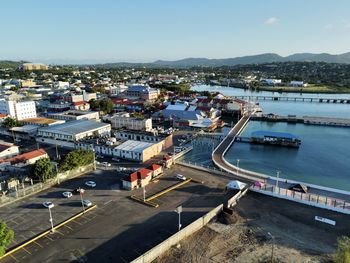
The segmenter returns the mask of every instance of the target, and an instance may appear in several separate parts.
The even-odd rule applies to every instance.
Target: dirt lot
[[[233,216],[222,215],[215,221],[205,227],[167,252],[162,258],[158,259],[158,263],[181,262],[271,262],[272,247],[274,247],[274,262],[329,262],[334,251],[337,237],[350,234],[350,216],[344,215],[291,202],[277,199],[253,193],[248,193],[235,208]],[[315,214],[324,217],[337,221],[336,227],[314,221]]]

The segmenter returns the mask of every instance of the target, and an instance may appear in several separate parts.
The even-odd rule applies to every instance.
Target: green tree
[[[60,162],[59,166],[59,170],[62,171],[66,171],[75,169],[79,167],[87,165],[93,163],[94,159],[94,154],[92,151],[88,150],[74,150],[67,154],[64,159]]]
[[[14,238],[14,234],[13,230],[8,227],[5,222],[1,221],[0,222],[0,256],[4,255],[7,247],[10,244]]]
[[[8,117],[3,121],[2,126],[7,128],[11,128],[23,125],[20,123],[22,122],[20,122],[15,119],[11,117]]]
[[[334,256],[334,262],[337,263],[350,263],[350,237],[345,236],[341,236],[343,237],[338,238],[337,243],[337,248],[336,252]]]
[[[54,177],[55,175],[55,173],[53,171],[54,166],[51,162],[49,158],[44,158],[37,161],[36,161],[32,168],[32,178],[39,181],[44,182]]]

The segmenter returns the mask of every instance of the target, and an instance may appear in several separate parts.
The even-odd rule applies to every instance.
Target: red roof
[[[166,155],[163,159],[167,161],[171,159],[171,158],[173,158],[168,155]]]
[[[11,164],[15,164],[28,161],[29,160],[45,155],[47,155],[47,153],[44,149],[40,148],[40,149],[18,155],[17,156],[6,159],[0,159],[0,163],[5,162],[10,162]]]
[[[197,103],[210,103],[212,100],[213,99],[205,98],[198,98],[197,101]]]
[[[198,110],[206,112],[210,112],[213,108],[211,107],[199,106],[195,109]]]
[[[153,171],[160,169],[158,168],[161,168],[161,166],[157,164],[153,164],[148,168]]]
[[[137,171],[132,173],[124,178],[125,181],[133,182],[139,179],[144,179],[151,175],[152,172],[153,171],[145,168],[142,168]]]
[[[73,102],[73,105],[76,106],[87,104],[89,103],[84,101],[83,101],[79,101],[77,102]]]
[[[0,118],[4,118],[9,116],[6,114],[0,114]]]

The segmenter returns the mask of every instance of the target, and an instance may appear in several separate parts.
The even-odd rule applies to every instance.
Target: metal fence
[[[265,193],[271,193],[271,195],[276,196],[285,197],[286,199],[290,199],[304,203],[314,204],[318,206],[324,206],[332,210],[346,210],[350,214],[350,203],[345,200],[337,198],[320,195],[312,193],[304,193],[291,190],[270,185],[261,186],[257,186],[253,185],[250,189],[254,191],[255,190],[261,191]]]
[[[11,203],[21,199],[27,196],[37,193],[41,191],[49,188],[59,183],[73,178],[81,175],[88,172],[92,171],[94,168],[92,164],[73,170],[67,171],[63,173],[58,174],[55,178],[49,180],[44,183],[39,182],[32,185],[24,184],[19,185],[17,188],[12,191],[7,193],[0,196],[0,207]]]

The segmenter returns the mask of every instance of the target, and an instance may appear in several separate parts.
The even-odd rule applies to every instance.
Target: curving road
[[[239,169],[235,166],[226,161],[224,157],[227,151],[231,146],[233,144],[236,137],[241,131],[248,122],[251,116],[250,114],[248,115],[244,115],[238,122],[230,131],[228,134],[215,150],[212,154],[212,159],[215,165],[221,169],[231,174],[236,178],[243,182],[250,183],[258,181],[265,181],[269,177],[260,174],[242,169]]]

